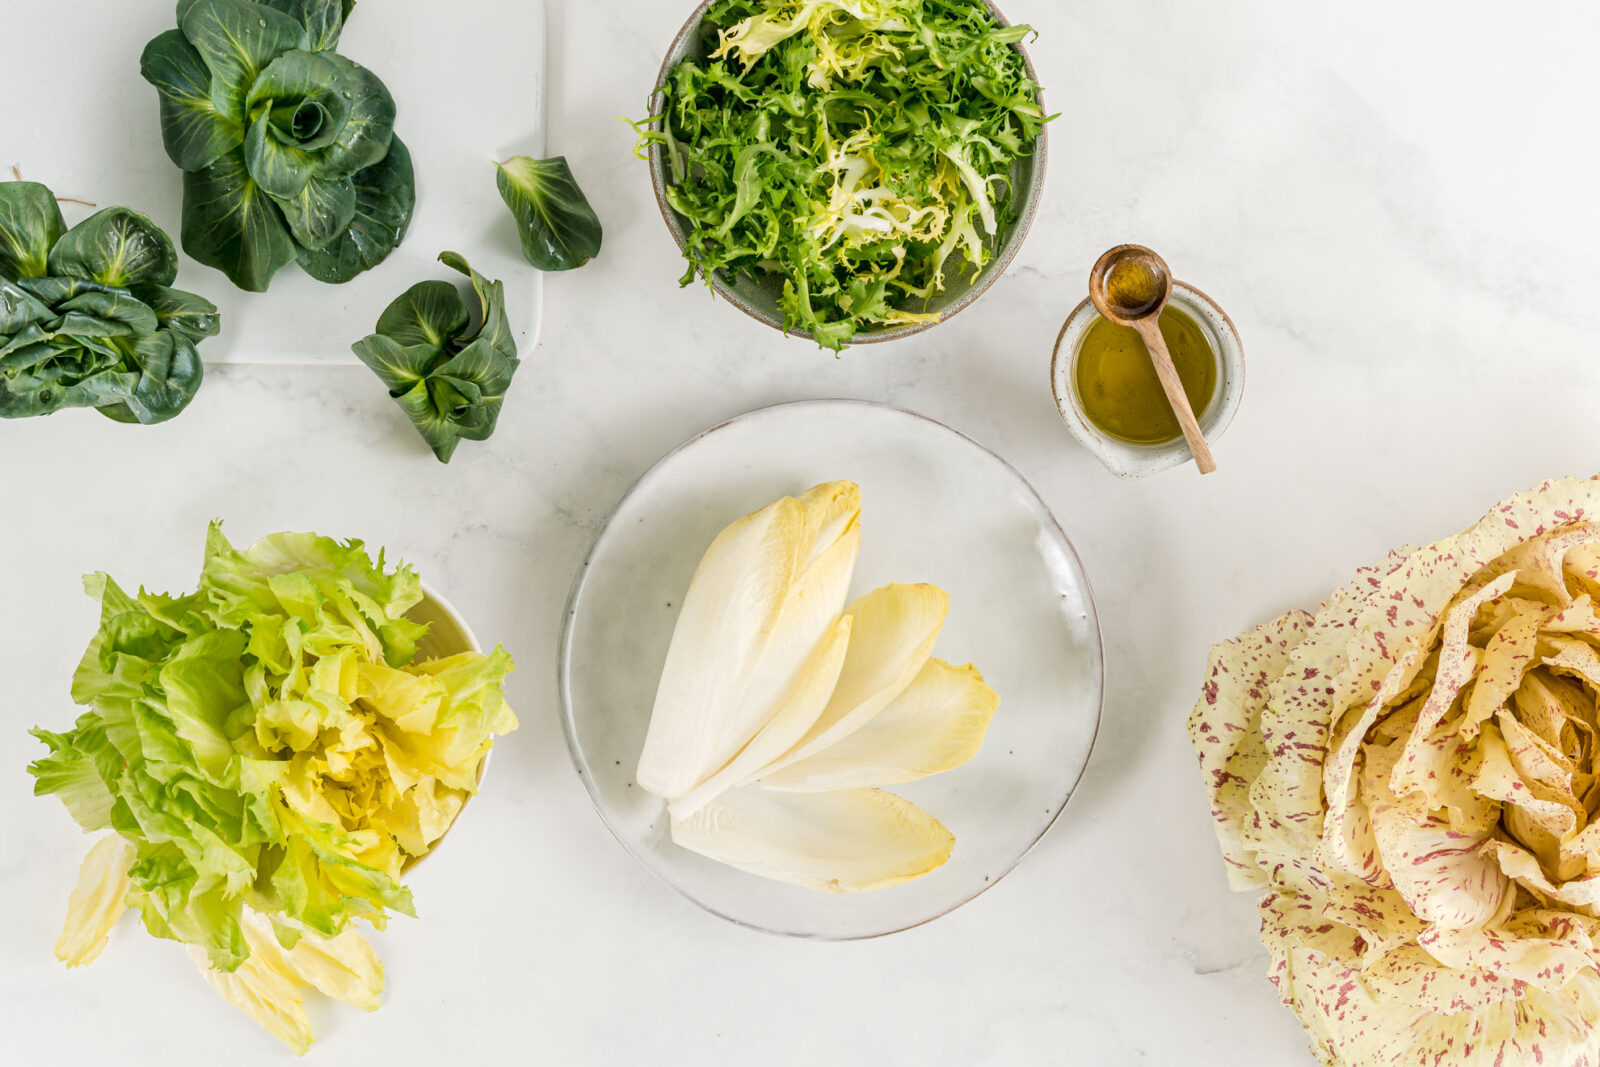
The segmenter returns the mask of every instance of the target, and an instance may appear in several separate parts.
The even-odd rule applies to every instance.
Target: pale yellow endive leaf
[[[879,790],[814,793],[777,792],[752,785],[724,793],[689,818],[672,820],[672,839],[682,847],[759,876],[837,893],[861,891],[897,885],[932,871],[948,860],[955,837],[936,819],[899,797]]]
[[[810,660],[776,714],[730,762],[686,795],[670,804],[671,815],[676,818],[688,817],[722,793],[734,787],[791,749],[817,720],[833,693],[846,657],[852,629],[851,616],[841,616],[816,648]]]
[[[108,940],[111,930],[126,908],[125,898],[129,885],[127,872],[134,859],[133,849],[118,835],[112,834],[103,837],[92,847],[81,864],[78,880],[70,895],[65,922],[55,945],[55,956],[70,968],[87,964],[98,957]]]
[[[852,482],[821,484],[797,499],[786,497],[729,525],[715,540],[702,559],[684,600],[668,651],[636,778],[642,788],[669,799],[680,798],[720,769],[770,721],[843,606],[859,545],[860,491]]]
[[[220,971],[211,964],[204,951],[190,944],[188,952],[205,978],[220,994],[298,1055],[304,1055],[314,1040],[301,995],[295,983],[284,974],[274,969],[259,956],[251,955],[232,973]]]
[[[977,754],[1001,700],[974,666],[957,667],[938,659],[930,659],[905,691],[859,729],[827,748],[763,777],[761,784],[767,788],[808,792],[873,788],[912,781],[959,767]]]
[[[850,645],[836,688],[821,716],[791,750],[746,779],[764,779],[833,745],[860,729],[907,689],[928,660],[949,608],[949,596],[938,586],[890,584],[865,595],[847,609],[853,623]]]

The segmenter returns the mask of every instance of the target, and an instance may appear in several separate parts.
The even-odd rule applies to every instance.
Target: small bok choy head
[[[117,422],[155,424],[171,419],[188,405],[201,385],[203,370],[196,343],[220,331],[217,307],[199,296],[172,287],[178,268],[176,252],[167,234],[148,217],[124,207],[105,208],[68,230],[51,190],[35,182],[0,182],[0,418],[46,415],[69,407],[93,407]]]
[[[443,281],[425,281],[412,287],[390,304],[378,321],[375,332],[352,346],[355,353],[388,387],[391,397],[410,418],[439,461],[448,464],[460,440],[486,440],[494,432],[506,392],[520,362],[515,339],[505,311],[503,283],[483,278],[457,253],[444,252],[439,261],[470,278],[479,308],[474,316],[456,285]]]
[[[935,869],[947,860],[955,839],[936,819],[879,788],[952,769],[975,755],[999,700],[972,667],[956,668],[929,658],[950,604],[946,593],[934,585],[887,585],[843,607],[860,542],[860,489],[851,482],[820,484],[798,498],[785,497],[727,527],[712,544],[691,582],[669,649],[637,775],[640,786],[668,801],[674,840],[684,847],[758,875],[839,893],[894,885]]]
[[[308,273],[325,282],[344,282],[382,261],[406,234],[414,205],[414,178],[409,154],[394,135],[395,103],[381,79],[333,51],[353,4],[348,0],[178,0],[177,27],[152,38],[141,56],[141,73],[158,91],[163,141],[171,161],[184,172],[183,246],[194,259],[223,271],[239,288],[264,292],[277,270],[297,259]]]

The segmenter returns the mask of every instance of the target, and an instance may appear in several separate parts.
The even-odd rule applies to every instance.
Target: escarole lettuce
[[[177,26],[148,42],[141,59],[141,73],[158,91],[163,141],[170,158],[184,173],[183,246],[193,258],[223,271],[241,289],[264,291],[277,270],[296,258],[314,278],[340,283],[383,260],[405,235],[414,205],[414,183],[409,154],[394,135],[395,103],[377,76],[333,51],[353,4],[345,0],[179,0]]]
[[[0,417],[13,418],[49,414],[69,407],[93,407],[116,422],[156,424],[174,417],[190,403],[202,382],[203,368],[196,344],[220,331],[217,307],[195,294],[172,288],[179,267],[170,238],[148,217],[124,207],[106,208],[67,230],[53,193],[41,184],[17,181],[0,183]]]
[[[661,87],[663,106],[639,144],[663,152],[669,175],[666,199],[687,224],[685,285],[695,274],[781,278],[785,327],[807,332],[823,347],[838,350],[861,330],[938,318],[925,309],[955,271],[977,275],[1016,216],[1012,167],[1032,152],[1046,118],[1018,44],[1032,30],[1002,25],[981,0],[717,0],[704,15],[719,41],[709,56],[682,60]]]
[[[882,888],[925,874],[946,862],[954,837],[933,817],[880,788],[953,769],[975,756],[999,700],[973,667],[957,668],[929,658],[948,609],[948,595],[932,585],[887,585],[844,607],[860,543],[861,491],[851,482],[821,484],[797,498],[785,497],[731,524],[712,542],[689,587],[669,648],[636,777],[641,787],[667,800],[673,838],[681,846],[755,874],[836,893]]]
[[[124,906],[136,909],[150,934],[189,945],[212,983],[299,1052],[310,1041],[297,989],[306,984],[365,1008],[376,1007],[382,973],[353,925],[358,919],[382,927],[390,913],[415,914],[402,874],[441,838],[472,794],[494,737],[517,727],[501,689],[512,662],[503,650],[418,659],[428,629],[407,616],[423,595],[416,572],[369,558],[362,545],[303,534],[275,534],[240,552],[212,525],[198,590],[187,595],[129,594],[103,573],[85,580],[101,609],[101,625],[73,677],[72,698],[86,709],[67,732],[32,731],[50,751],[29,766],[38,795],[56,794],[85,832],[108,832],[85,861],[56,954],[70,966],[92,961]]]

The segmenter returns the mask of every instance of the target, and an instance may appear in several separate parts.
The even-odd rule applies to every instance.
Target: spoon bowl
[[[1090,277],[1090,295],[1098,311],[1106,318],[1119,325],[1133,327],[1138,321],[1159,315],[1171,296],[1173,282],[1171,272],[1163,259],[1151,249],[1139,245],[1125,244],[1109,250],[1095,264]]]

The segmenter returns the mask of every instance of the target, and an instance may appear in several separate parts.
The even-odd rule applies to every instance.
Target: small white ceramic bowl
[[[482,652],[481,645],[466,622],[448,601],[427,583],[422,583],[423,599],[406,614],[413,621],[429,624],[428,632],[419,643],[417,658],[421,660],[437,659],[468,652]],[[464,805],[449,828],[423,855],[409,858],[402,866],[407,874],[423,861],[437,852],[445,837],[464,814]],[[480,790],[493,752],[491,748],[480,765],[477,780]]]
[[[1157,445],[1130,444],[1103,432],[1087,419],[1076,385],[1077,358],[1085,335],[1101,315],[1087,298],[1069,315],[1058,336],[1052,362],[1052,390],[1063,422],[1080,443],[1112,473],[1126,480],[1143,477],[1189,462],[1192,457],[1182,437]],[[1169,305],[1185,310],[1201,327],[1219,360],[1216,390],[1199,425],[1208,443],[1214,445],[1229,426],[1241,402],[1245,379],[1245,364],[1242,345],[1235,327],[1221,307],[1203,293],[1189,285],[1174,281]]]

